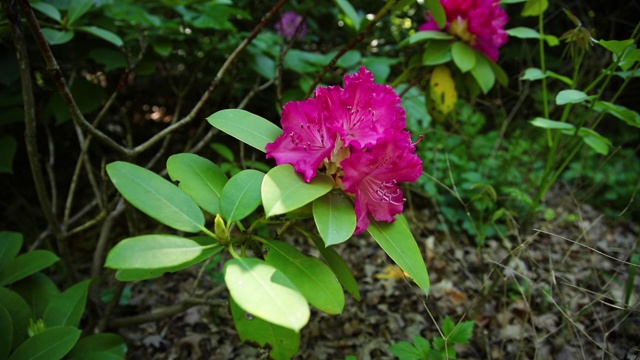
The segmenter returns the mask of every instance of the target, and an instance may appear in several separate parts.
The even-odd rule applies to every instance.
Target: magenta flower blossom
[[[445,10],[447,21],[445,31],[456,36],[470,45],[474,48],[482,52],[494,61],[497,61],[499,56],[499,48],[507,42],[508,36],[504,28],[508,20],[508,16],[505,10],[500,7],[499,1],[493,0],[440,0]],[[428,21],[419,28],[419,31],[430,31],[439,30],[437,23],[430,13]]]
[[[303,17],[294,11],[286,11],[281,17],[275,25],[275,29],[277,33],[283,36],[288,40],[294,39],[294,35],[298,40],[303,38],[306,34],[307,30],[307,25],[303,21]]]
[[[336,186],[354,197],[357,222],[355,234],[359,234],[370,225],[370,215],[377,221],[394,221],[394,216],[402,212],[404,201],[403,194],[397,183],[408,181],[415,182],[422,173],[422,162],[415,153],[415,147],[411,142],[410,134],[406,130],[406,112],[400,105],[401,99],[389,85],[374,84],[373,74],[361,66],[360,72],[345,76],[344,88],[336,86],[316,89],[314,98],[288,103],[284,106],[282,120],[283,134],[266,147],[267,158],[274,158],[277,164],[291,164],[297,172],[302,174],[306,182],[310,182],[319,170],[333,177]]]

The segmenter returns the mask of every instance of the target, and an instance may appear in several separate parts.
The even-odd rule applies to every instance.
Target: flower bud
[[[216,236],[218,241],[221,245],[225,245],[229,243],[230,241],[229,233],[227,229],[224,221],[220,215],[221,214],[217,214],[214,223],[214,233]]]

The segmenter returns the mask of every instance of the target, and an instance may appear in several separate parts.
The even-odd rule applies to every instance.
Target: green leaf
[[[111,333],[99,333],[101,334],[96,334],[85,337],[80,340],[69,354],[67,358],[72,359],[83,358],[90,359],[92,354],[97,353],[109,353],[121,358],[124,359],[127,351],[127,347],[121,336]]]
[[[330,192],[313,201],[313,215],[316,226],[326,246],[329,246],[341,243],[347,240],[352,236],[356,226],[356,215],[353,205],[343,193],[335,192]]]
[[[150,234],[125,239],[119,242],[109,253],[106,260],[105,267],[116,269],[159,269],[168,268],[186,263],[194,259],[200,255],[204,248],[195,241],[175,235],[159,234]]]
[[[449,333],[447,338],[448,342],[455,344],[468,344],[473,334],[474,321],[465,321],[456,325],[453,331]]]
[[[53,253],[46,250],[36,250],[23,254],[16,257],[0,269],[0,285],[6,285],[17,281],[46,268],[58,261],[60,259]]]
[[[261,204],[261,197],[260,190],[265,174],[259,171],[251,169],[247,169],[242,171],[234,176],[227,182],[222,191],[220,199],[221,215],[229,222],[241,220],[253,212]]]
[[[263,180],[261,188],[262,194],[262,201],[267,218],[268,217],[289,212],[299,208],[309,203],[330,191],[333,187],[333,180],[328,176],[322,174],[318,174],[307,184],[301,175],[297,173],[291,165],[287,164],[283,164],[275,167],[267,173]]]
[[[538,68],[529,68],[525,70],[525,73],[521,76],[521,80],[531,80],[529,81],[539,80],[544,78],[551,77],[559,80],[570,86],[573,84],[573,81],[569,78],[565,76],[557,74],[553,72],[548,70],[544,73]]]
[[[422,356],[420,351],[410,343],[406,341],[401,341],[396,343],[389,347],[389,351],[401,360],[417,360],[424,359]]]
[[[272,266],[261,260],[253,258],[235,258],[226,262],[225,267],[225,282],[232,298],[244,311],[248,312],[250,316],[254,316],[271,323],[299,332],[301,328],[305,326],[309,320],[310,312],[306,299],[284,274]]]
[[[548,129],[552,129],[569,130],[575,131],[575,126],[569,123],[551,120],[540,117],[537,117],[530,121],[531,124],[537,127]]]
[[[607,155],[611,146],[611,142],[609,140],[593,130],[588,128],[579,128],[578,135],[582,137],[584,142],[598,153],[603,155]]]
[[[444,28],[446,24],[446,14],[444,8],[439,0],[426,0],[426,4],[427,8],[436,21],[440,29]]]
[[[94,26],[83,26],[74,28],[76,30],[85,32],[91,34],[104,40],[116,46],[120,47],[124,44],[122,39],[116,34],[110,31]]]
[[[0,286],[0,304],[9,314],[11,316],[13,328],[13,344],[12,348],[15,348],[22,343],[28,336],[27,330],[29,325],[29,321],[32,317],[32,312],[25,300],[15,292]]]
[[[228,179],[224,173],[219,167],[209,160],[194,154],[183,153],[170,156],[167,161],[167,170],[171,179],[178,182],[179,188],[189,195],[203,209],[213,215],[220,213],[220,197],[225,184],[227,183]]]
[[[109,72],[116,69],[126,69],[128,66],[127,60],[123,52],[112,48],[113,47],[101,47],[93,49],[89,53],[89,57],[98,63],[104,65],[104,72]]]
[[[423,337],[419,335],[415,335],[413,340],[415,348],[420,352],[421,356],[421,359],[427,359],[431,350],[431,346],[430,342]]]
[[[360,30],[361,19],[355,9],[348,0],[335,0],[336,3],[347,16],[351,21],[356,32]]]
[[[526,17],[527,16],[537,16],[543,13],[547,9],[548,5],[548,0],[527,0],[522,11],[521,15]]]
[[[474,50],[465,43],[461,41],[458,41],[452,44],[451,50],[451,54],[454,62],[463,74],[475,67],[476,61],[476,51]]]
[[[589,96],[582,91],[570,89],[571,90],[563,90],[558,93],[555,100],[557,105],[564,105],[568,103],[580,103],[586,101],[594,96]]]
[[[71,40],[74,36],[74,31],[61,31],[49,28],[42,28],[42,33],[47,41],[51,45],[58,45],[63,44]]]
[[[451,54],[450,50],[452,45],[449,41],[431,41],[425,48],[422,59],[422,64],[426,66],[437,65],[442,64],[451,60]]]
[[[58,9],[52,5],[43,1],[38,1],[40,2],[33,2],[31,3],[31,7],[39,11],[45,15],[58,22],[61,22],[62,17]]]
[[[476,62],[475,66],[471,69],[471,73],[478,84],[482,90],[485,94],[494,86],[495,82],[495,75],[491,67],[490,62],[485,56],[478,53],[476,53]]]
[[[7,359],[11,349],[12,349],[13,335],[13,323],[11,317],[6,309],[0,304],[0,359]]]
[[[344,288],[358,301],[360,300],[360,295],[357,282],[354,277],[352,272],[342,257],[338,254],[334,248],[330,247],[325,247],[325,245],[322,238],[312,233],[308,233],[309,236],[316,246],[329,267],[335,275]]]
[[[213,244],[214,239],[207,236],[195,236],[187,239],[194,241],[203,247],[202,252],[195,258],[186,262],[171,267],[150,269],[118,269],[114,277],[120,281],[136,281],[154,278],[161,276],[167,272],[176,272],[188,268],[205,260],[221,251],[224,247],[220,245]],[[211,245],[217,245],[212,247]]]
[[[211,125],[243,142],[265,153],[265,148],[267,144],[276,140],[276,138],[282,134],[282,130],[276,125],[261,117],[243,110],[233,109],[229,109],[219,111],[208,117],[207,120]]]
[[[17,143],[13,136],[6,135],[0,135],[0,173],[13,173],[13,160],[14,160],[17,148]]]
[[[60,293],[55,283],[46,275],[40,272],[38,272],[11,285],[12,290],[22,297],[30,307],[32,310],[34,320],[42,318],[47,307],[50,301]]]
[[[194,233],[200,231],[205,222],[204,215],[198,206],[190,197],[176,186],[160,176],[144,168],[127,162],[117,161],[106,166],[107,173],[117,190],[134,206],[149,216],[164,224],[177,230]]]
[[[47,327],[58,326],[69,326],[78,327],[85,308],[88,291],[91,284],[91,278],[78,283],[53,298],[44,313],[43,319]]]
[[[539,39],[541,34],[537,31],[533,29],[526,27],[514,27],[516,28],[507,29],[506,31],[508,35],[513,37],[525,39]]]
[[[281,241],[270,241],[263,246],[266,262],[274,267],[284,273],[311,305],[324,312],[330,314],[340,314],[343,310],[345,301],[344,293],[333,272],[322,262],[317,258],[306,256],[292,246]]]
[[[23,236],[21,233],[9,231],[0,231],[0,271],[11,261],[16,257],[19,252],[23,242]]]
[[[227,145],[220,143],[211,143],[210,146],[212,149],[226,160],[230,162],[234,162],[235,161],[235,157],[234,153]]]
[[[402,47],[424,41],[431,40],[449,40],[453,39],[453,36],[445,32],[439,31],[419,31],[414,34],[403,40],[399,45]]]
[[[603,101],[597,101],[594,106],[594,110],[601,112],[605,112],[610,114],[627,123],[628,125],[636,127],[640,127],[640,115],[639,113],[626,107],[609,102]]]
[[[509,78],[508,76],[502,67],[496,63],[492,61],[489,62],[489,63],[493,72],[495,77],[501,85],[506,86],[507,86],[509,82]]]
[[[391,223],[372,221],[367,231],[372,237],[400,268],[410,276],[419,287],[423,290],[425,294],[429,294],[430,282],[425,263],[422,257],[422,254],[410,230],[407,222],[403,215],[398,215],[395,221]]]
[[[282,359],[291,359],[297,354],[300,344],[300,333],[287,328],[270,323],[254,316],[241,309],[233,299],[230,299],[230,307],[235,326],[239,336],[242,341],[252,344],[256,344],[263,348],[268,348],[270,357],[277,360]]]
[[[88,11],[90,10],[94,3],[94,0],[71,0],[69,5],[68,12],[68,25],[71,25]]]
[[[627,39],[625,40],[598,40],[598,44],[615,54],[619,56],[628,48],[634,44],[634,39]]]
[[[57,326],[49,328],[44,331],[33,336],[20,345],[9,358],[9,360],[52,360],[61,359],[71,350],[78,340],[81,334],[81,330],[70,326]]]
[[[100,108],[106,98],[106,93],[104,88],[81,77],[75,79],[70,89],[78,107],[83,114],[88,114]],[[49,102],[47,107],[47,111],[50,116],[54,117],[56,121],[57,126],[71,119],[69,107],[60,94],[56,92]]]

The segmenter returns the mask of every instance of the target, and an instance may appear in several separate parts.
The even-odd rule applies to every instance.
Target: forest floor
[[[302,331],[299,359],[343,359],[350,354],[360,359],[393,359],[388,347],[400,341],[412,341],[417,334],[430,340],[439,334],[438,327],[447,315],[457,321],[475,321],[473,336],[469,344],[455,346],[460,359],[640,359],[640,279],[636,276],[634,284],[627,284],[630,266],[627,262],[640,232],[637,224],[615,224],[587,205],[577,205],[568,199],[553,205],[558,215],[554,220],[542,222],[526,237],[513,237],[508,240],[489,239],[480,251],[469,237],[435,231],[437,223],[435,215],[427,210],[406,212],[428,266],[432,286],[429,297],[422,296],[420,289],[402,274],[382,250],[368,236],[359,236],[337,247],[338,252],[347,260],[360,286],[361,301],[357,301],[348,295],[343,315],[332,316],[312,310],[311,321]],[[212,305],[195,306],[172,318],[119,329],[129,344],[129,358],[134,359],[264,359],[267,352],[242,344],[236,333],[226,300]],[[131,296],[115,315],[120,316],[148,313],[179,303],[187,297],[199,271],[196,267],[157,279],[131,284]],[[199,285],[204,292],[214,288],[221,280],[219,265],[213,275],[202,278]],[[288,239],[316,255],[303,239]],[[625,286],[632,286],[632,295],[625,306]]]

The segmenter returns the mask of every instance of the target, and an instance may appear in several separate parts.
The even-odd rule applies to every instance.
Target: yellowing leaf
[[[433,70],[430,81],[429,96],[429,109],[432,116],[439,121],[444,121],[449,113],[455,108],[458,96],[455,86],[455,82],[452,77],[450,69],[445,65],[438,65]]]
[[[409,275],[403,271],[396,265],[388,265],[379,273],[373,276],[378,279],[392,279],[396,281],[399,281],[405,278],[409,278]]]

